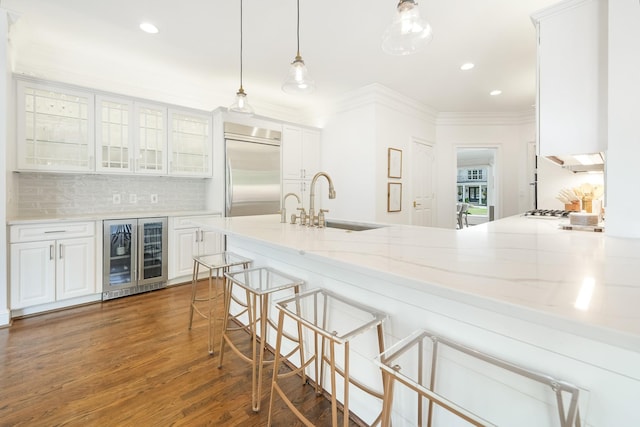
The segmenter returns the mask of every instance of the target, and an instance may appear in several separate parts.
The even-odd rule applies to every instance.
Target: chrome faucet
[[[314,227],[318,218],[315,214],[314,206],[315,192],[315,184],[319,177],[323,176],[327,179],[329,186],[329,199],[335,199],[336,195],[334,188],[333,183],[330,177],[327,173],[323,172],[316,173],[311,182],[309,212],[308,216],[309,220],[309,226]]]
[[[298,205],[302,202],[300,198],[297,194],[293,193],[289,192],[291,193],[288,193],[283,197],[281,210],[279,212],[281,215],[281,223],[287,223],[286,208],[285,206],[286,200],[289,196],[293,196],[297,199]]]

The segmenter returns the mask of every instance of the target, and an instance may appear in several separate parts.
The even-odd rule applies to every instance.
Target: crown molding
[[[438,113],[434,109],[424,104],[391,89],[379,83],[373,83],[350,92],[337,101],[335,112],[339,113],[377,104],[385,106],[396,111],[423,119],[427,118],[434,122]]]
[[[446,112],[438,113],[436,121],[436,125],[441,126],[479,126],[477,125],[488,126],[523,125],[535,123],[535,110],[525,110],[527,111],[511,112]]]

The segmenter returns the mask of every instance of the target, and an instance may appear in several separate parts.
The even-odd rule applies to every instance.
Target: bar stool
[[[581,426],[578,402],[579,390],[576,386],[552,377],[517,365],[463,345],[457,342],[424,330],[418,330],[383,352],[376,360],[385,377],[382,426],[387,427],[391,425],[391,416],[394,393],[394,385],[398,383],[417,393],[417,419],[413,421],[406,421],[423,427],[425,418],[424,409],[425,398],[428,403],[426,421],[428,427],[434,425],[434,405],[440,407],[471,424],[480,427],[491,427],[497,425],[435,391],[437,366],[440,352],[445,348],[450,359],[455,352],[481,363],[479,370],[483,371],[493,366],[547,386],[556,396],[558,414],[561,427]],[[404,395],[403,416],[407,416],[406,405],[407,399]],[[487,390],[479,390],[475,394],[485,394]],[[470,388],[469,382],[460,388],[465,389]],[[474,397],[475,405],[483,405]],[[568,394],[569,398],[565,400],[563,393]],[[570,403],[565,411],[565,402]],[[517,420],[509,423],[517,425]]]
[[[238,357],[252,365],[252,411],[259,411],[262,389],[263,367],[267,364],[273,363],[273,360],[264,360],[264,354],[267,348],[267,330],[269,325],[275,330],[276,326],[269,316],[269,296],[275,293],[289,290],[298,295],[304,281],[268,267],[262,267],[226,273],[225,308],[219,357],[219,368],[222,368],[225,343],[229,346]],[[228,332],[245,329],[251,336],[252,344],[251,354],[247,356],[236,346]],[[290,357],[298,350],[302,361],[303,349],[301,330],[299,327],[298,337],[288,336],[286,337],[297,345],[284,357]],[[244,291],[244,302],[233,292],[236,285]],[[232,314],[232,300],[240,310]],[[229,327],[229,320],[235,321],[240,327]]]
[[[350,376],[350,341],[357,336],[375,328],[377,333],[378,351],[384,351],[383,322],[387,315],[375,309],[351,300],[344,298],[324,289],[315,289],[286,300],[279,301],[276,305],[279,310],[273,377],[267,426],[271,426],[271,420],[274,397],[277,393],[300,420],[307,426],[313,425],[294,405],[279,385],[281,379],[298,373],[304,377],[306,369],[313,363],[316,395],[321,395],[324,382],[325,363],[329,366],[332,412],[332,426],[338,427],[336,387],[336,373],[344,378],[343,401],[343,425],[347,427],[349,423],[349,384],[353,385],[373,396],[382,400],[383,395],[360,382]],[[285,317],[290,318],[300,327],[313,333],[314,351],[305,362],[301,360],[300,367],[290,372],[280,374],[278,370],[281,359],[280,352],[284,331]],[[342,345],[344,350],[343,366],[339,367],[336,362],[336,346]],[[380,414],[373,424],[380,422]]]
[[[216,277],[221,277],[232,268],[238,266],[242,266],[244,270],[250,266],[252,260],[234,253],[225,251],[220,253],[196,256],[193,257],[194,265],[193,270],[190,309],[189,330],[191,330],[192,326],[194,311],[204,318],[208,319],[208,348],[209,354],[213,354],[213,324],[215,320],[213,316],[213,302],[218,292],[214,292],[213,279],[213,271],[216,270]],[[197,297],[196,293],[200,266],[209,269],[208,282],[208,293],[206,298],[202,297]],[[198,308],[197,303],[207,301],[207,313],[205,314]]]

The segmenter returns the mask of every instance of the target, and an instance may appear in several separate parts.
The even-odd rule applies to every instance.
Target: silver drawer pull
[[[68,231],[66,230],[49,230],[51,231],[47,231],[43,232],[46,234],[59,233],[65,233]]]

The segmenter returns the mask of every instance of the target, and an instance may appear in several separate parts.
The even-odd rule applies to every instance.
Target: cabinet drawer
[[[215,218],[220,217],[219,213],[218,215],[195,216],[177,217],[173,217],[173,229],[197,228],[192,221],[198,219]]]
[[[28,225],[16,225],[10,227],[10,243],[69,238],[82,237],[90,237],[95,235],[95,222],[90,222],[70,223],[62,222],[60,223],[48,223]]]

